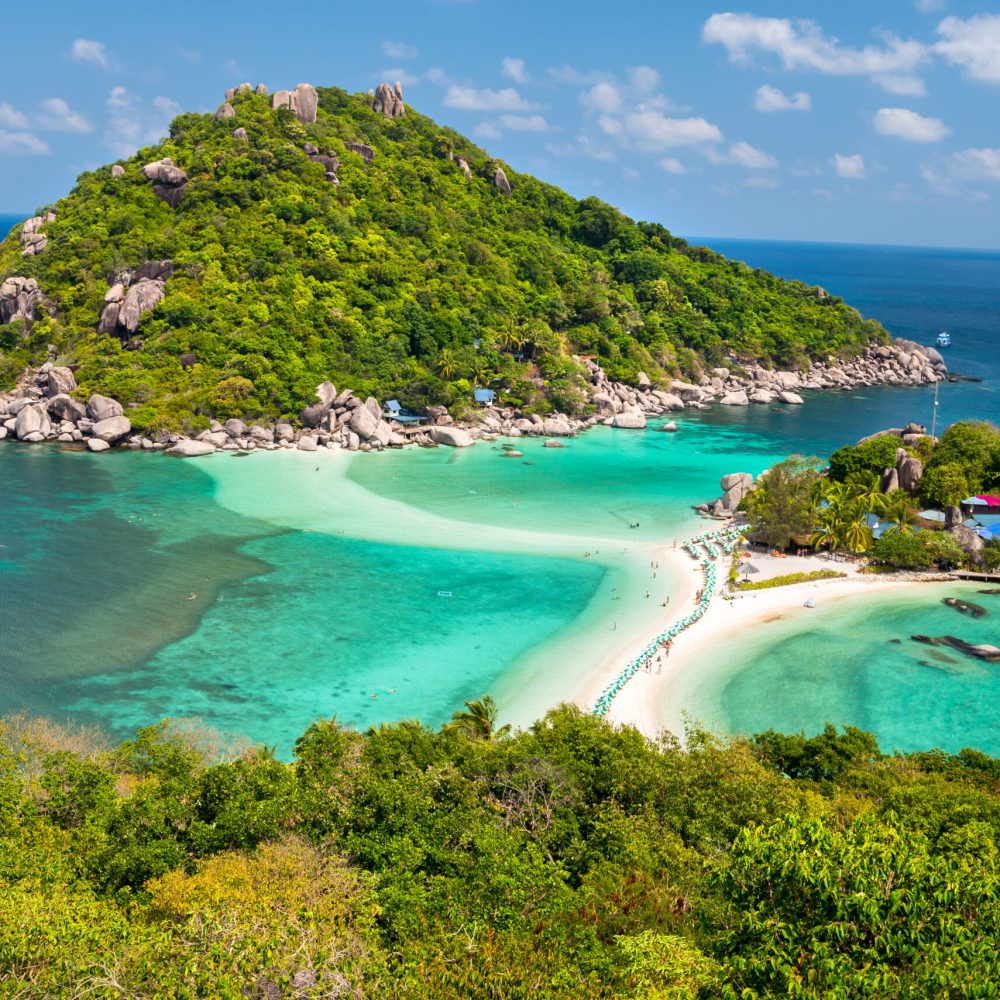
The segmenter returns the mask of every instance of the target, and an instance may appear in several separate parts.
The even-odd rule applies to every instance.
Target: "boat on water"
[[[951,339],[950,334],[946,331],[941,331],[936,338],[936,347],[949,347],[951,344]]]

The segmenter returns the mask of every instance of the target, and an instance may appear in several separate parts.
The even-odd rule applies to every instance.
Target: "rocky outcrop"
[[[433,443],[459,448],[471,446],[475,441],[469,432],[461,428],[452,426],[434,426],[429,429],[429,434]]]
[[[752,475],[747,473],[734,473],[723,476],[720,481],[720,486],[723,492],[719,499],[698,505],[695,509],[701,514],[721,519],[729,519],[735,516],[740,503],[751,492],[757,488]]]
[[[104,441],[109,444],[114,444],[126,437],[131,431],[131,423],[124,415],[115,415],[99,421],[90,429],[94,438]]]
[[[635,406],[614,415],[610,425],[616,428],[631,429],[642,429],[646,427],[646,419],[645,415],[639,407]]]
[[[259,96],[266,96],[268,93],[267,87],[262,83],[258,83],[254,91],[255,94]]]
[[[208,442],[196,440],[183,439],[178,441],[164,452],[168,455],[184,458],[197,457],[208,455],[214,453],[216,449],[214,445]]]
[[[375,91],[372,107],[375,112],[382,114],[388,118],[396,118],[405,116],[406,112],[403,96],[401,83],[397,80],[393,89],[388,83],[383,82],[379,84]]]
[[[96,393],[91,395],[86,407],[87,418],[95,424],[117,416],[123,416],[124,410],[120,403],[113,399]]]
[[[143,315],[153,309],[164,297],[166,280],[173,274],[173,262],[169,260],[148,261],[133,271],[118,272],[104,297],[105,303],[98,326],[98,332],[116,335],[125,340],[135,334]]]
[[[33,256],[42,251],[47,244],[47,236],[41,232],[41,228],[47,223],[55,220],[56,216],[54,212],[48,212],[43,215],[30,218],[23,223],[20,236],[20,242],[22,246],[22,256]]]
[[[719,401],[721,405],[732,406],[745,406],[749,405],[749,399],[747,393],[744,389],[740,389],[725,395]]]
[[[353,141],[345,144],[347,149],[359,155],[364,159],[366,164],[370,164],[374,158],[375,152],[371,146]]]
[[[0,287],[0,324],[8,324],[16,320],[23,320],[27,329],[33,324],[36,314],[36,307],[42,302],[43,296],[36,279],[19,276],[13,276],[4,280]]]
[[[512,192],[512,188],[510,183],[503,168],[498,166],[493,177],[493,184],[506,196],[510,196]]]
[[[249,138],[245,128],[241,127],[235,129],[232,134],[234,138],[245,143],[249,143]]]
[[[292,91],[282,90],[276,91],[272,97],[271,107],[275,109],[286,108],[292,112],[302,124],[313,124],[317,121],[318,93],[310,84],[301,83]]]
[[[110,173],[112,178],[118,179],[124,176],[125,172],[124,168],[120,164],[116,164],[111,166]]]
[[[945,507],[945,530],[956,538],[968,556],[971,566],[977,567],[982,565],[982,552],[985,546],[985,542],[975,529],[965,525],[963,516],[959,508],[951,505]]]
[[[467,179],[471,179],[473,175],[470,167],[467,161],[463,157],[458,157],[455,161],[462,172]]]
[[[898,449],[896,455],[896,469],[899,487],[909,493],[915,493],[923,474],[923,465],[919,459],[910,455],[903,449]]]
[[[183,199],[185,188],[188,178],[186,172],[174,164],[171,158],[166,157],[142,166],[142,173],[146,178],[157,182],[153,189],[156,194],[173,208],[177,208]]]
[[[222,120],[235,117],[235,110],[231,104],[227,102],[223,102],[218,108],[214,116],[218,120]]]

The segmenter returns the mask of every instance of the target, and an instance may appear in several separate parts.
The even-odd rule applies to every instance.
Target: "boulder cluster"
[[[183,199],[188,178],[186,172],[175,164],[169,156],[142,166],[142,173],[148,179],[156,182],[153,189],[154,193],[173,208],[177,208]]]
[[[43,302],[44,297],[36,279],[20,276],[9,276],[0,285],[0,326],[21,319],[28,328],[32,325],[36,315],[36,306]]]
[[[271,104],[273,109],[286,108],[291,111],[302,124],[311,124],[317,121],[318,93],[312,85],[301,83],[293,91],[281,90],[277,91],[273,94]]]
[[[751,474],[741,472],[724,475],[720,481],[723,496],[713,501],[697,505],[695,509],[701,514],[719,519],[727,520],[737,518],[737,508],[746,495],[757,488],[757,484]],[[739,515],[740,519],[745,515]]]
[[[301,147],[310,160],[323,166],[326,172],[326,179],[339,188],[340,182],[336,172],[340,165],[339,157],[330,150],[322,151],[314,144],[307,142]]]
[[[20,236],[20,241],[22,248],[22,256],[33,256],[41,252],[47,244],[47,236],[40,231],[45,224],[55,220],[56,216],[54,212],[48,212],[42,215],[31,217],[23,223]]]
[[[394,87],[385,82],[380,83],[374,92],[372,108],[376,113],[380,113],[389,118],[403,117],[406,113],[406,108],[404,103],[401,83],[397,80]]]
[[[124,409],[116,400],[93,393],[85,405],[69,394],[78,388],[72,368],[46,363],[37,370],[26,372],[13,393],[0,395],[0,440],[10,437],[23,442],[34,443],[52,440],[67,443],[84,443],[92,451],[103,451],[129,437],[132,423],[124,416]]]
[[[124,342],[135,334],[142,316],[153,309],[165,295],[165,283],[173,272],[173,261],[168,260],[148,261],[135,270],[117,272],[110,282],[110,286],[104,296],[104,305],[98,326],[98,333],[117,334]]]

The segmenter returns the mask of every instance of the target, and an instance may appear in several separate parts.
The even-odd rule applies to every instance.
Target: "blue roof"
[[[397,413],[401,411],[401,405],[396,399],[392,399],[387,401],[386,405],[386,409],[392,412]]]
[[[485,403],[492,403],[495,396],[494,390],[490,389],[475,389],[473,393],[474,399],[476,402]]]

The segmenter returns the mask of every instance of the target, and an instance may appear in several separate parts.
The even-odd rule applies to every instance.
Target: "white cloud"
[[[111,70],[111,62],[104,43],[80,38],[72,42],[71,53],[72,57],[75,61],[92,63],[106,70]]]
[[[406,86],[415,86],[419,84],[421,79],[419,74],[411,72],[401,67],[392,67],[381,69],[376,76],[379,81],[397,81]]]
[[[922,116],[912,110],[901,108],[882,108],[874,115],[873,124],[876,130],[882,134],[914,142],[938,142],[950,134],[950,130],[940,119]]]
[[[528,111],[535,110],[537,105],[523,98],[515,88],[506,88],[501,90],[479,89],[467,86],[451,85],[445,95],[442,103],[447,107],[463,110],[476,111]]]
[[[776,56],[786,70],[810,70],[825,74],[879,76],[898,73],[910,73],[929,58],[926,46],[914,40],[905,40],[890,34],[885,35],[882,46],[870,45],[857,49],[841,46],[837,39],[826,36],[814,21],[783,18],[760,17],[746,13],[722,13],[713,15],[704,23],[702,35],[705,41],[723,45],[733,63],[751,64],[753,55],[758,53]]]
[[[554,155],[571,157],[575,158],[584,157],[602,162],[610,162],[616,160],[616,150],[604,141],[602,137],[595,137],[581,131],[572,142],[562,144],[546,143],[545,149]]]
[[[49,146],[41,139],[28,131],[7,131],[0,128],[0,155],[6,154],[15,155],[43,155],[49,153]]]
[[[105,145],[120,157],[130,156],[142,146],[158,142],[168,133],[170,119],[181,111],[180,106],[168,97],[158,96],[148,103],[122,86],[116,86],[110,92],[105,104],[110,112],[104,138]]]
[[[846,155],[842,154],[835,154],[831,161],[837,175],[847,179],[860,179],[864,177],[866,172],[864,160],[861,154]]]
[[[965,20],[952,16],[941,21],[936,31],[943,37],[934,47],[935,51],[953,64],[962,66],[968,76],[981,82],[1000,83],[1000,14],[979,14]]]
[[[933,13],[941,10],[947,6],[947,0],[915,0],[915,5],[918,10],[924,13]]]
[[[754,175],[747,178],[745,182],[746,186],[750,187],[766,189],[776,189],[779,185],[779,181],[776,177],[768,175]]]
[[[686,167],[677,159],[672,157],[665,157],[658,161],[660,168],[669,174],[677,175],[686,174]]]
[[[29,124],[25,115],[18,111],[7,102],[0,102],[0,127],[6,127],[16,129],[27,129]]]
[[[611,82],[598,82],[580,96],[581,103],[589,110],[600,113],[609,114],[615,114],[622,110],[624,104],[622,94],[618,86]]]
[[[414,59],[418,54],[418,50],[413,46],[406,43],[398,42],[390,40],[383,40],[380,47],[384,54],[393,59]]]
[[[1000,149],[994,148],[970,148],[963,151],[952,153],[945,160],[950,173],[957,178],[963,180],[975,180],[1000,181]]]
[[[474,134],[482,138],[491,139],[496,139],[501,137],[502,133],[492,124],[488,122],[482,122],[474,128]]]
[[[811,99],[809,94],[805,92],[797,92],[790,97],[779,89],[768,85],[763,85],[756,91],[753,108],[759,112],[766,113],[782,111],[808,111],[811,107]]]
[[[60,98],[50,98],[41,102],[42,113],[37,122],[37,127],[46,130],[76,133],[87,133],[93,131],[93,127],[89,121],[80,114],[72,110],[66,101]]]
[[[629,83],[633,91],[642,96],[652,94],[659,88],[661,81],[659,73],[654,69],[644,64],[627,70]]]
[[[526,71],[524,60],[519,58],[506,57],[502,60],[501,67],[501,74],[518,83],[525,83],[528,79],[528,75]]]
[[[754,170],[765,169],[775,169],[778,165],[778,161],[774,156],[754,147],[742,140],[729,146],[729,157],[732,162],[745,168]]]
[[[540,133],[548,131],[549,126],[545,118],[541,114],[527,115],[521,115],[503,114],[500,119],[501,125],[508,130]]]
[[[888,74],[874,77],[873,81],[888,93],[901,96],[923,96],[927,93],[924,82],[920,77],[906,74]]]
[[[234,58],[230,58],[225,61],[223,68],[225,73],[232,78],[242,78],[248,76]]]
[[[633,140],[639,148],[654,151],[676,146],[701,145],[722,142],[723,135],[717,126],[700,117],[679,118],[669,117],[657,110],[650,109],[628,113],[621,119],[606,115],[599,118],[599,125],[606,134],[614,136],[623,135]]]

